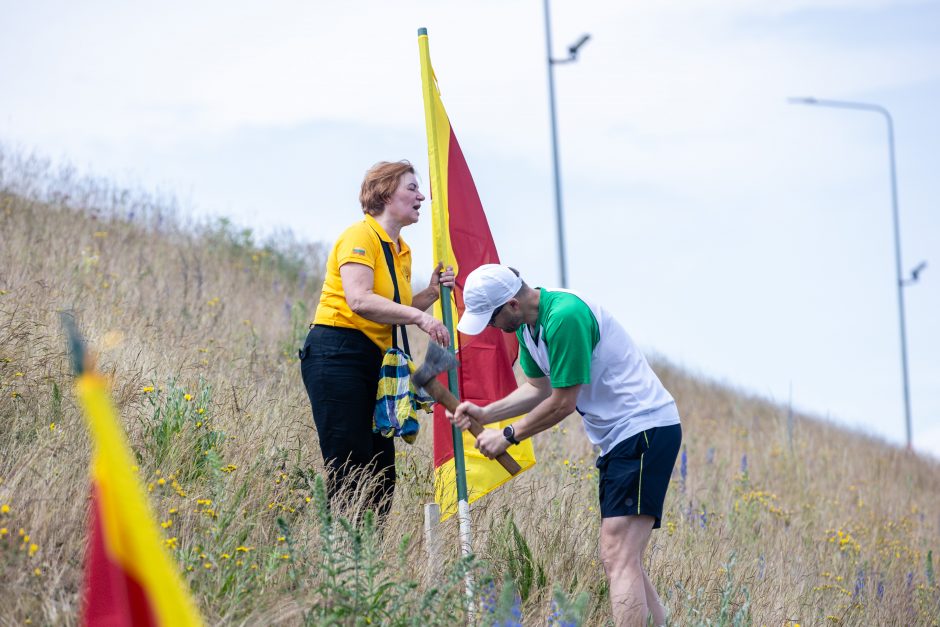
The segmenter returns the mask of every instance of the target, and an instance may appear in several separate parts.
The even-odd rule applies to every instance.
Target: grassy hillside
[[[522,625],[546,624],[552,615],[580,616],[587,626],[609,623],[605,578],[597,554],[598,518],[594,456],[575,417],[536,438],[537,467],[473,506],[476,560],[457,561],[455,521],[443,523],[446,564],[429,568],[422,534],[424,505],[433,493],[429,427],[414,446],[399,444],[399,485],[391,517],[383,530],[355,532],[340,521],[356,512],[335,510],[331,520],[321,505],[317,476],[323,467],[295,354],[322,283],[323,249],[283,236],[264,243],[226,223],[194,224],[177,215],[171,203],[50,171],[44,164],[0,155],[0,582],[0,624],[75,624],[79,615],[90,444],[74,399],[57,312],[72,309],[107,374],[166,542],[209,624],[367,624],[451,624],[462,619],[463,571],[472,571],[486,601],[473,620],[482,625],[520,614]],[[654,534],[648,565],[675,624],[805,625],[940,624],[940,590],[935,573],[940,555],[940,467],[937,463],[804,416],[789,418],[784,408],[692,376],[660,361],[655,368],[680,405],[685,441],[668,499],[663,528]],[[351,189],[350,220],[357,214]]]

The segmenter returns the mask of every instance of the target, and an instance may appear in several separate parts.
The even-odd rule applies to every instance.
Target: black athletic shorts
[[[662,512],[668,486],[681,443],[681,425],[674,425],[652,428],[637,434],[619,443],[607,454],[599,457],[596,464],[599,470],[599,491],[600,509],[602,518],[632,515],[648,515],[655,518],[653,529],[660,527]]]

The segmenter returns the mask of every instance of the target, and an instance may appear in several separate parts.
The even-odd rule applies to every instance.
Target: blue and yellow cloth
[[[373,423],[373,431],[385,437],[400,437],[411,445],[415,440],[420,428],[416,413],[419,409],[426,412],[430,412],[434,402],[422,389],[414,387],[411,378],[416,366],[406,353],[396,348],[390,348],[385,353],[380,373]]]

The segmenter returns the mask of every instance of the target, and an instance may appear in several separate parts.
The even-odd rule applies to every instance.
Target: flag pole
[[[427,28],[418,28],[418,36],[424,104],[427,132],[429,164],[431,175],[432,210],[438,218],[439,224],[444,224],[443,213],[445,209],[441,201],[445,196],[443,190],[433,188],[436,183],[439,187],[443,179],[441,171],[441,155],[437,154],[438,145],[436,115],[432,94],[435,79],[430,62]],[[467,484],[462,432],[452,424],[452,433],[455,464],[461,551],[465,556],[472,552],[471,540],[470,513],[467,494]],[[453,354],[455,343],[450,288],[441,285],[441,308],[443,321],[451,338],[449,349]],[[437,237],[435,243],[435,253],[436,261],[446,261],[446,243],[442,237]],[[459,393],[456,369],[450,369],[448,373],[448,388],[459,399]]]

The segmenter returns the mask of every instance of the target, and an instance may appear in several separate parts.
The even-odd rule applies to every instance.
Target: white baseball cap
[[[465,310],[457,325],[457,330],[468,335],[477,335],[485,329],[496,309],[513,298],[522,286],[523,282],[509,267],[498,264],[484,264],[472,271],[467,277],[463,290]]]

